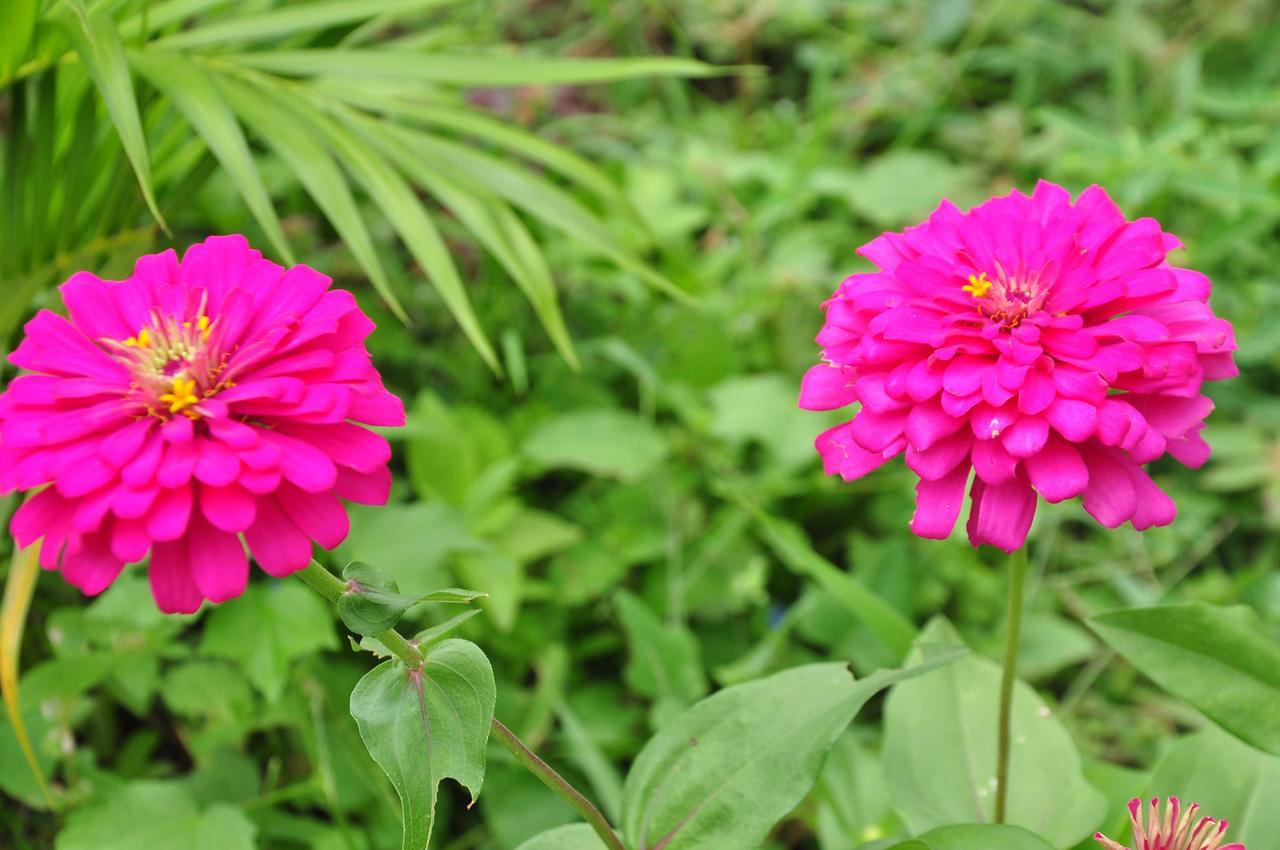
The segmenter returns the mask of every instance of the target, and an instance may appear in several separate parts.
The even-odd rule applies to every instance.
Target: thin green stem
[[[573,807],[593,829],[609,850],[626,850],[600,810],[550,766],[543,761],[531,750],[508,728],[495,718],[492,727],[492,735],[510,751],[520,763]]]
[[[601,811],[556,771],[543,761],[506,726],[494,717],[491,727],[492,736],[512,753],[519,762],[574,808],[594,830],[609,850],[626,850]],[[335,605],[350,586],[313,559],[310,564],[295,575]],[[405,639],[396,629],[389,629],[374,636],[412,670],[422,669],[424,658],[416,643]]]
[[[1000,694],[998,730],[997,785],[996,791],[995,818],[996,823],[1004,823],[1006,819],[1009,781],[1009,766],[1011,750],[1011,714],[1013,694],[1017,676],[1017,666],[1027,574],[1027,555],[1024,549],[1018,549],[1010,555],[1009,562],[1010,567],[1006,642]]]

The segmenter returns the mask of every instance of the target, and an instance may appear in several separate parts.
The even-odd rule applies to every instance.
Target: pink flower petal
[[[248,581],[248,561],[243,547],[238,536],[218,530],[197,514],[193,519],[187,536],[190,571],[202,596],[215,603],[223,602],[242,594]]]
[[[310,562],[312,551],[311,540],[288,516],[274,498],[265,498],[259,501],[257,516],[253,525],[244,535],[254,559],[264,571],[273,576],[284,577],[303,568]]]
[[[1024,544],[1034,516],[1036,505],[1036,495],[1024,475],[1020,474],[1006,484],[989,486],[979,478],[975,478],[971,491],[972,504],[967,529],[971,544],[975,546],[990,545],[1010,553],[1019,548]]]
[[[911,530],[920,537],[932,539],[944,539],[949,536],[956,522],[964,500],[964,490],[969,474],[969,467],[962,464],[957,466],[943,478],[933,481],[922,479],[917,484],[916,510],[911,521]]]
[[[159,608],[166,613],[192,614],[200,608],[203,598],[193,578],[185,545],[181,542],[160,542],[153,545],[149,576],[153,596]]]

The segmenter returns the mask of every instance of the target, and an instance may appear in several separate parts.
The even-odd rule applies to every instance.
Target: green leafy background
[[[444,648],[479,645],[491,662],[497,715],[601,807],[629,843],[644,834],[637,811],[667,823],[686,812],[654,795],[647,767],[686,744],[680,730],[776,677],[832,677],[766,694],[779,723],[831,704],[777,767],[786,787],[764,788],[752,773],[735,801],[757,819],[709,817],[692,822],[689,848],[749,850],[1095,847],[1091,831],[1125,838],[1124,805],[1131,796],[1179,794],[1232,821],[1232,838],[1265,849],[1280,829],[1280,13],[1274,3],[1208,0],[605,3],[603,0],[10,0],[0,4],[0,349],[74,269],[126,274],[134,256],[241,231],[277,260],[302,260],[335,277],[380,323],[370,345],[389,385],[410,407],[410,427],[394,434],[396,485],[388,508],[354,508],[352,533],[328,565],[372,564],[410,602],[444,588],[474,588],[476,614],[438,600],[417,603],[403,616],[406,634],[449,624]],[[1077,189],[1102,183],[1132,217],[1150,214],[1188,249],[1180,260],[1215,280],[1214,308],[1237,325],[1243,378],[1212,388],[1214,458],[1198,473],[1162,461],[1152,469],[1180,506],[1176,525],[1142,534],[1100,530],[1073,504],[1041,506],[1014,727],[1034,759],[1013,799],[1014,827],[955,826],[989,816],[994,665],[1003,628],[1004,563],[960,540],[915,540],[907,532],[913,476],[895,464],[852,486],[821,476],[811,438],[833,420],[796,409],[798,379],[816,355],[819,304],[846,274],[866,268],[854,247],[927,214],[942,195],[964,205],[1044,177]],[[29,773],[8,720],[0,720],[0,845],[15,850],[188,847],[377,850],[401,845],[401,804],[350,713],[352,688],[378,663],[337,615],[301,583],[256,578],[245,597],[187,618],[155,612],[141,569],[131,570],[99,599],[41,576],[21,650],[22,706],[40,766],[52,779],[54,811]],[[457,783],[438,784],[434,850],[599,850],[574,813],[491,741],[476,803]],[[869,698],[850,725],[852,701],[874,671],[912,662],[918,632],[939,643],[964,643],[970,655]],[[697,764],[712,776],[738,749],[766,745],[767,716],[716,732],[736,744]],[[401,779],[429,794],[443,776],[461,776],[478,791],[473,752]],[[964,743],[980,755],[966,775]]]

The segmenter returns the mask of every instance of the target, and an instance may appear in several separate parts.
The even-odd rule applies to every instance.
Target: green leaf
[[[436,225],[411,187],[379,152],[352,133],[347,125],[333,120],[298,97],[294,106],[304,113],[308,122],[322,129],[335,153],[386,217],[477,351],[495,373],[501,372],[497,355],[476,315],[448,248]],[[349,124],[355,119],[343,109],[339,115]]]
[[[1053,850],[1054,846],[1031,832],[1018,826],[1004,825],[961,825],[939,828],[912,840],[892,846],[891,850],[987,850]]]
[[[1199,803],[1205,816],[1228,820],[1231,825],[1226,841],[1261,848],[1271,846],[1280,831],[1280,808],[1274,804],[1280,797],[1280,758],[1254,749],[1218,729],[1210,727],[1193,735],[1182,738],[1169,747],[1158,764],[1145,796],[1179,796],[1182,800]]]
[[[243,596],[215,608],[208,617],[200,647],[204,654],[228,659],[238,664],[258,690],[272,703],[282,695],[292,661],[313,652],[335,648],[339,645],[333,629],[332,615],[324,600],[299,583],[276,581],[250,584]]]
[[[5,85],[25,58],[33,35],[40,0],[6,0],[0,7],[0,85]]]
[[[520,844],[515,850],[607,850],[606,846],[591,827],[585,824],[571,824],[544,832]]]
[[[498,196],[574,239],[596,255],[607,259],[640,278],[648,285],[674,298],[688,302],[693,301],[686,292],[631,252],[619,246],[619,238],[571,193],[517,165],[468,146],[405,127],[391,127],[392,131],[421,156],[428,158],[463,186],[474,186],[486,193]]]
[[[247,140],[234,113],[215,85],[213,76],[202,66],[179,54],[153,50],[129,52],[129,59],[134,68],[178,109],[221,164],[237,190],[284,261],[291,264],[295,261]]]
[[[402,850],[424,850],[431,838],[439,783],[448,776],[458,781],[474,798],[480,793],[485,773],[485,752],[495,705],[495,683],[490,663],[478,646],[462,640],[446,640],[428,651],[423,670],[410,672],[398,659],[384,662],[362,678],[351,694],[351,710],[367,749],[392,782],[401,799],[403,827]]]
[[[261,70],[297,76],[335,75],[350,79],[354,77],[386,77],[470,86],[564,85],[598,83],[657,76],[699,77],[723,74],[725,70],[693,60],[665,57],[591,59],[569,58],[546,58],[529,55],[491,55],[427,53],[400,49],[302,49],[238,54],[227,57],[230,61]]]
[[[1268,637],[1266,627],[1252,610],[1242,605],[1230,608],[1193,604],[1117,611],[1094,617],[1089,623],[1107,643],[1168,692],[1190,703],[1227,731],[1259,749],[1280,755],[1280,645]]]
[[[326,0],[312,0],[304,4],[274,9],[256,14],[239,14],[199,25],[159,39],[154,43],[167,49],[206,47],[233,42],[274,41],[299,33],[320,31],[331,27],[360,22],[380,15],[422,11],[449,3],[455,0]]]
[[[147,205],[157,222],[167,231],[168,226],[160,212],[154,195],[150,161],[131,76],[122,41],[109,15],[103,12],[90,14],[81,0],[62,0],[70,12],[63,12],[61,6],[57,16],[103,99],[137,179]]]
[[[289,247],[279,220],[242,130],[234,115],[204,70],[180,54],[149,51],[130,53],[133,66],[178,108],[217,158],[284,262],[291,265],[296,262]]]
[[[708,685],[703,671],[697,640],[687,628],[662,622],[636,596],[621,590],[615,598],[619,618],[626,633],[629,651],[629,660],[624,673],[628,685],[638,693],[657,699],[653,709],[654,727],[660,727],[664,721],[705,695]]]
[[[54,845],[57,850],[172,850],[178,846],[187,850],[255,850],[255,826],[235,807],[217,803],[201,812],[187,791],[180,785],[170,782],[134,782],[110,793],[98,803],[72,810]]]
[[[461,626],[464,622],[481,613],[479,609],[471,609],[416,634],[414,639],[424,651]]]
[[[898,670],[880,671],[856,683],[846,665],[830,663],[800,666],[757,681],[727,688],[694,705],[657,733],[638,755],[625,784],[622,825],[630,846],[685,850],[710,847],[747,848],[760,846],[773,825],[799,804],[815,781],[826,754],[863,704],[882,689],[955,660],[963,651],[949,648],[920,666]]]
[[[984,658],[970,656],[945,669],[896,688],[886,702],[884,756],[891,800],[910,831],[917,833],[957,823],[991,822],[994,805],[998,696],[1001,673],[999,666]],[[1090,835],[1106,812],[1106,800],[1083,779],[1080,757],[1069,734],[1033,689],[1018,681],[1013,699],[1011,776],[1007,822],[1036,831],[1057,847],[1068,847]],[[925,643],[960,644],[959,638],[946,620],[938,618],[919,637]]]
[[[484,593],[457,588],[442,589],[417,598],[399,593],[398,584],[390,574],[360,562],[353,562],[343,569],[342,578],[349,583],[349,588],[338,600],[337,607],[344,624],[358,634],[371,636],[395,627],[408,609],[422,602],[441,602],[466,604],[488,595]]]
[[[363,124],[391,159],[412,179],[440,201],[504,267],[532,305],[548,335],[572,367],[577,368],[579,363],[563,318],[554,282],[545,258],[525,226],[511,209],[488,192],[460,185],[434,163],[431,157],[422,155],[379,121],[365,118]]]
[[[318,133],[286,103],[254,86],[246,85],[243,81],[215,78],[222,95],[246,124],[269,145],[297,177],[370,279],[372,284],[398,318],[407,323],[408,317],[387,276],[364,220],[345,177],[326,147],[315,139]]]
[[[601,476],[614,477],[625,481],[637,479],[648,473],[667,452],[666,442],[661,433],[648,421],[634,414],[620,410],[600,410],[571,412],[546,420],[529,436],[524,445],[524,453],[538,465],[548,468],[568,467]]]

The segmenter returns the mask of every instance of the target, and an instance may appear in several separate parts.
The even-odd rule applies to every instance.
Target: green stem
[[[543,761],[518,738],[511,730],[495,718],[492,727],[493,736],[509,750],[521,764],[573,807],[593,829],[609,850],[626,850],[600,810],[550,766]]]
[[[1006,820],[1009,778],[1009,765],[1011,749],[1011,714],[1013,694],[1017,676],[1017,664],[1024,604],[1027,569],[1027,557],[1025,549],[1019,549],[1010,555],[1009,562],[1010,567],[1006,642],[1000,694],[998,730],[997,785],[996,791],[995,822],[1003,824]]]
[[[508,728],[495,717],[492,721],[491,735],[500,743],[526,768],[574,808],[594,830],[609,850],[626,850],[600,810],[556,771],[543,761]],[[335,605],[349,585],[313,559],[310,564],[295,575]],[[416,644],[406,639],[395,629],[389,629],[374,636],[412,670],[420,669],[424,663],[424,657]]]

